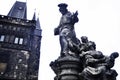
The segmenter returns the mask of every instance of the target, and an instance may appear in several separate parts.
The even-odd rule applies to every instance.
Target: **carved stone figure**
[[[68,40],[70,40],[75,43],[77,43],[76,35],[74,29],[74,25],[77,21],[78,23],[78,16],[77,18],[78,13],[77,12],[72,14],[73,13],[69,12],[67,8],[67,4],[63,3],[62,3],[58,5],[59,9],[60,13],[61,11],[62,16],[60,22],[60,23],[56,29],[55,27],[54,33],[55,35],[59,35],[59,37],[61,48],[61,56],[67,55],[69,51],[68,44]]]
[[[111,69],[114,65],[115,64],[115,60],[119,55],[119,53],[118,52],[114,52],[109,56],[108,57],[106,56],[105,64],[106,68],[105,76],[105,80],[116,80],[116,78],[118,74],[116,71],[117,70]]]
[[[100,51],[96,51],[95,43],[91,41],[89,42],[88,40],[86,44],[87,46],[86,48],[90,48],[89,49],[88,51],[84,51],[79,55],[81,56],[83,60],[83,64],[84,68],[82,72],[81,74],[80,72],[80,76],[83,76],[85,80],[116,80],[117,72],[115,70],[111,69],[114,65],[115,58],[116,58],[120,55],[116,52],[113,53],[109,56],[102,55],[104,54]],[[88,42],[88,45],[87,44]]]
[[[62,3],[58,5],[60,11],[62,15],[59,26],[56,29],[55,27],[54,33],[55,35],[59,35],[59,37],[61,48],[61,53],[60,57],[58,57],[54,62],[53,60],[50,64],[51,69],[52,68],[56,75],[54,79],[55,80],[116,80],[117,74],[116,70],[112,69],[115,63],[115,59],[119,56],[118,52],[114,52],[109,56],[104,55],[101,51],[97,51],[95,42],[91,41],[88,40],[88,37],[84,36],[81,37],[81,40],[79,40],[76,36],[74,29],[74,25],[77,21],[78,23],[78,16],[77,18],[78,13],[77,12],[73,14],[67,10],[67,4],[63,3]]]

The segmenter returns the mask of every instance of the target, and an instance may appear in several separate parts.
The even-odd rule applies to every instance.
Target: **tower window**
[[[13,27],[13,30],[16,30],[16,27]]]
[[[17,27],[17,31],[20,31],[20,27]]]
[[[0,35],[0,42],[4,42],[2,41],[10,43],[14,43],[15,36],[13,35]]]
[[[16,36],[14,43],[17,44],[18,44],[19,40],[18,36],[17,38]]]
[[[12,26],[9,26],[9,30],[11,30]]]
[[[20,38],[16,37],[14,43],[17,44],[23,44],[23,38]]]
[[[19,44],[23,44],[23,38],[20,38],[19,43]]]
[[[11,35],[9,41],[10,43],[14,43],[15,36],[13,35]]]
[[[4,26],[0,24],[0,28],[2,28]]]
[[[4,41],[5,37],[6,36],[2,35],[0,37],[0,41]]]
[[[6,26],[2,27],[5,29],[8,29],[8,27]]]
[[[5,37],[5,42],[9,42],[10,37],[11,36],[7,35]]]

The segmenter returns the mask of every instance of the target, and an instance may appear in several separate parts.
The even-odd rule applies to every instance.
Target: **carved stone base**
[[[79,75],[79,74],[82,70],[82,64],[80,58],[78,57],[67,55],[68,56],[60,57],[56,60],[50,63],[51,68],[52,68],[56,75],[57,76],[53,79],[58,80],[80,80]]]

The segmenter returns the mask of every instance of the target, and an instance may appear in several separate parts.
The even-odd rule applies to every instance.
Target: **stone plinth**
[[[52,68],[56,75],[57,76],[53,79],[58,80],[81,80],[79,78],[79,74],[82,70],[82,64],[80,58],[78,57],[67,55],[69,56],[60,57],[56,60],[50,63],[51,68]]]

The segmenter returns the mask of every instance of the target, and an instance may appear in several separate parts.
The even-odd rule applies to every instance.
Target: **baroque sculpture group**
[[[56,75],[54,79],[55,80],[116,80],[117,74],[116,70],[112,69],[113,65],[114,67],[115,59],[119,56],[118,52],[114,52],[110,54],[112,55],[107,56],[102,53],[101,51],[97,51],[95,42],[91,41],[88,40],[88,37],[84,36],[81,37],[81,39],[78,39],[76,36],[74,29],[74,24],[78,22],[79,20],[77,16],[78,16],[78,12],[77,11],[74,13],[69,12],[67,8],[68,5],[64,3],[62,3],[58,5],[60,11],[62,15],[60,22],[57,28],[55,28],[54,33],[54,35],[59,35],[59,39],[61,47],[61,49],[60,56],[56,60],[51,62],[50,65],[53,70],[54,71]]]

